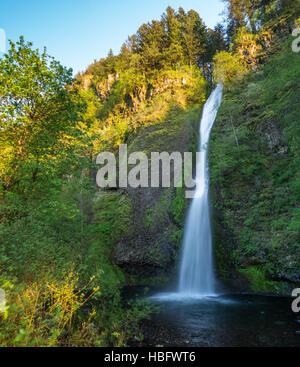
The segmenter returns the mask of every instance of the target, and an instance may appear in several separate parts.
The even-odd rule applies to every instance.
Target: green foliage
[[[176,195],[172,202],[171,207],[171,211],[174,217],[174,220],[179,226],[183,227],[184,223],[185,215],[187,207],[187,201],[185,200],[183,188],[179,187],[181,188],[176,188]]]
[[[227,238],[230,255],[227,260],[231,263],[232,268],[245,268],[246,273],[251,266],[273,267],[271,277],[275,279],[296,279],[299,274],[298,260],[299,256],[299,215],[296,203],[300,200],[299,193],[299,178],[298,174],[299,160],[298,122],[300,113],[298,101],[300,97],[298,83],[299,77],[299,54],[293,53],[291,47],[291,39],[281,44],[281,51],[275,55],[258,71],[235,87],[231,87],[226,90],[216,123],[212,132],[210,152],[211,181],[214,186],[214,205],[224,215],[223,224],[231,237]]]
[[[101,104],[90,90],[78,92],[72,73],[46,54],[32,49],[32,45],[21,38],[0,61],[0,115],[1,129],[0,142],[2,154],[0,160],[1,175],[0,228],[0,286],[7,291],[8,306],[6,312],[0,315],[1,336],[0,341],[1,346],[125,346],[131,333],[135,333],[140,317],[147,317],[150,311],[148,305],[140,304],[125,305],[121,299],[120,288],[124,281],[124,275],[111,261],[109,242],[117,239],[125,229],[115,224],[115,217],[123,215],[125,228],[131,208],[120,198],[114,201],[104,200],[100,216],[90,220],[93,192],[90,175],[93,144],[98,135],[95,126],[100,122],[95,113]],[[109,205],[114,205],[112,215],[109,211]],[[88,110],[81,98],[87,99]]]
[[[291,35],[291,26],[297,27],[297,20],[300,14],[300,2],[291,0],[273,1],[275,0],[224,0],[227,5],[227,34],[230,52],[220,52],[215,55],[213,66],[213,71],[215,82],[223,81],[226,85],[236,85],[240,83],[244,77],[251,71],[256,71],[260,65],[264,63],[272,55],[276,53],[280,50],[280,44]]]
[[[297,0],[224,0],[227,6],[227,15],[226,19],[227,23],[227,33],[229,38],[234,37],[238,29],[246,26],[250,27],[252,33],[255,34],[261,27],[270,22],[279,22],[279,19],[283,16],[293,16],[296,11],[299,10],[299,1]]]
[[[20,41],[15,44],[11,42],[11,48],[0,61],[0,114],[1,128],[0,139],[1,159],[0,163],[1,181],[1,189],[6,190],[17,185],[23,175],[35,182],[39,171],[55,164],[61,165],[69,163],[70,155],[75,153],[76,149],[73,141],[83,137],[78,125],[80,113],[84,111],[84,104],[80,99],[72,77],[72,70],[68,70],[44,52],[40,54],[38,50],[32,50],[32,43],[27,43],[20,37]]]
[[[0,314],[1,333],[0,338],[0,347],[50,347],[55,346],[80,347],[97,346],[102,347],[115,346],[119,347],[126,346],[127,340],[134,335],[141,341],[143,337],[138,331],[138,321],[142,318],[148,318],[149,314],[156,311],[147,301],[130,301],[124,308],[120,307],[121,300],[119,291],[115,293],[114,297],[103,297],[103,291],[97,287],[92,287],[93,277],[84,285],[80,282],[78,276],[71,271],[60,278],[49,274],[32,283],[20,283],[13,279],[8,281],[1,275],[0,286],[6,291],[7,303],[7,312]]]
[[[129,233],[130,221],[132,214],[132,209],[131,204],[129,200],[126,196],[119,193],[111,193],[109,194],[102,194],[97,200],[94,205],[93,211],[94,211],[93,221],[99,226],[97,229],[99,232],[102,239],[107,245],[111,245],[115,244],[120,241],[122,237],[125,233]],[[118,222],[114,221],[117,216],[118,218]]]
[[[125,196],[119,193],[111,193],[109,194],[102,194],[95,202],[92,209],[93,217],[93,221],[90,233],[87,240],[89,245],[84,254],[83,263],[81,269],[83,278],[87,279],[91,276],[95,275],[95,281],[101,282],[104,293],[113,295],[117,292],[124,282],[124,274],[113,262],[111,253],[114,247],[125,235],[129,236],[132,229],[131,221],[132,213],[131,205],[129,199]]]
[[[73,338],[76,333],[80,333],[81,341],[90,344],[90,338],[96,339],[96,334],[92,332],[91,323],[94,316],[93,310],[87,317],[87,322],[81,323],[79,328],[77,323],[76,331],[71,333],[72,326],[78,321],[79,311],[99,289],[97,287],[91,290],[86,287],[81,287],[80,291],[75,290],[78,284],[78,279],[72,272],[65,275],[64,279],[51,278],[51,275],[46,278],[40,278],[38,282],[15,284],[15,281],[9,282],[1,277],[0,281],[0,285],[6,291],[7,303],[7,312],[5,318],[0,313],[0,324],[1,328],[0,347],[33,347],[63,345],[67,345],[71,346],[75,344]],[[87,291],[87,295],[83,294]]]
[[[241,269],[240,268],[239,273],[246,277],[249,282],[250,286],[250,291],[256,293],[276,293],[281,290],[280,289],[280,285],[276,284],[276,282],[270,281],[269,282],[266,278],[265,271],[256,267],[253,266],[246,269]]]
[[[214,56],[213,63],[214,63],[213,70],[213,78],[216,83],[222,82],[225,86],[232,83],[237,83],[244,78],[248,71],[246,67],[243,64],[238,56],[229,52],[221,51]]]

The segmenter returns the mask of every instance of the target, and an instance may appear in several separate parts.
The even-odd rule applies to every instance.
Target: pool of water
[[[292,299],[288,298],[272,297],[253,295],[229,295],[188,297],[170,293],[162,293],[149,298],[152,302],[160,307],[160,312],[154,315],[151,320],[144,323],[143,328],[145,337],[144,344],[150,346],[246,346],[250,347],[265,346],[300,347],[300,314],[293,313],[291,306]]]

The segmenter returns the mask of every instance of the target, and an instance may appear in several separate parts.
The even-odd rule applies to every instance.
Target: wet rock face
[[[116,264],[125,270],[128,274],[138,275],[144,278],[170,274],[170,268],[174,265],[178,252],[178,242],[171,237],[178,229],[169,212],[172,201],[174,197],[172,192],[168,193],[165,189],[155,188],[128,189],[128,195],[131,201],[133,209],[132,216],[132,234],[117,244],[114,249],[113,254]]]
[[[264,124],[258,131],[258,132],[265,140],[268,147],[273,154],[279,155],[283,155],[287,153],[288,153],[289,148],[288,147],[284,142],[282,138],[282,125],[281,127],[279,123],[272,122],[267,123],[269,124]]]
[[[130,225],[131,231],[120,241],[114,246],[113,255],[115,263],[129,274],[136,275],[141,278],[146,279],[150,277],[172,277],[174,268],[176,264],[180,251],[184,222],[185,210],[189,203],[185,201],[183,189],[179,196],[177,189],[172,186],[169,188],[126,188],[126,195],[129,199],[132,207],[132,212],[130,216]],[[188,119],[184,120],[176,127],[170,125],[169,131],[175,130],[173,135],[173,133],[166,137],[165,132],[166,127],[162,130],[156,126],[149,127],[140,132],[133,145],[129,145],[128,152],[141,151],[147,151],[148,158],[151,151],[162,151],[159,146],[153,144],[159,144],[160,134],[162,139],[161,143],[164,147],[164,150],[169,152],[178,151],[182,153],[190,149],[190,144],[193,139],[193,128],[198,126],[198,113],[195,119]],[[173,200],[180,200],[181,205],[176,206]],[[171,163],[171,182],[173,177],[173,166]],[[149,182],[151,179],[151,169],[149,164]],[[186,207],[183,206],[183,202],[186,202]]]
[[[112,85],[120,78],[120,76],[117,72],[116,74],[109,74],[106,80],[98,84],[97,89],[97,93],[98,97],[102,100],[104,100],[108,98],[111,92]]]
[[[297,283],[299,286],[300,278],[300,273],[298,273],[293,270],[297,267],[299,259],[293,254],[294,255],[288,254],[290,255],[283,256],[278,259],[276,259],[277,261],[276,265],[279,270],[274,276],[273,274],[273,278],[278,281],[282,281],[292,283],[294,283],[296,287]]]
[[[275,276],[274,279],[278,281],[284,281],[292,283],[294,283],[296,288],[297,283],[298,285],[300,281],[300,279],[299,274],[290,272],[281,272]]]
[[[137,202],[133,201],[133,208],[137,209],[133,216],[133,225],[134,231],[132,237],[124,240],[115,246],[114,257],[116,264],[123,268],[128,273],[145,277],[167,274],[170,268],[174,263],[176,256],[174,245],[170,239],[175,228],[173,223],[169,219],[161,223],[155,219],[150,228],[146,223],[147,213],[147,207],[143,206],[138,206]],[[155,207],[155,199],[153,198],[153,204]]]
[[[161,228],[162,223],[160,223],[154,219],[151,226],[147,223],[147,214],[151,211],[153,218],[155,217],[155,207],[162,195],[162,190],[153,188],[138,188],[136,189],[128,189],[128,195],[131,201],[133,209],[132,216],[132,225],[133,231],[132,235],[116,245],[114,252],[114,256],[116,263],[124,268],[131,273],[135,274],[144,273],[143,275],[155,273],[158,268],[162,268],[169,265],[172,261],[171,250],[168,241],[164,241],[162,236],[164,229],[168,229],[172,224],[168,219],[164,220],[164,228]],[[168,209],[164,208],[165,212]]]
[[[161,94],[169,90],[173,91],[186,86],[188,82],[186,78],[183,77],[179,78],[173,78],[163,77],[156,81],[155,85],[148,83],[143,84],[137,87],[133,90],[125,95],[125,99],[127,107],[133,111],[137,110],[140,103],[150,99],[154,96]],[[114,83],[118,81],[121,76],[118,72],[114,74],[108,74],[106,79],[98,83],[96,90],[97,96],[103,101],[109,98],[111,94]],[[82,78],[83,89],[87,90],[91,83],[92,77],[91,75],[84,75]]]

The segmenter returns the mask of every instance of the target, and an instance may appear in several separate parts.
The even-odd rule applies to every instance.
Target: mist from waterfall
[[[212,239],[209,202],[209,170],[207,154],[210,133],[222,100],[222,84],[218,84],[204,105],[200,126],[200,142],[199,147],[200,159],[197,163],[196,176],[196,191],[189,210],[185,226],[182,257],[181,261],[179,283],[179,293],[184,296],[198,296],[213,295],[215,292],[215,280],[213,266]]]

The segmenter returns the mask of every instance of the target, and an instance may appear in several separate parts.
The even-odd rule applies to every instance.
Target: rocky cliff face
[[[111,249],[112,261],[123,271],[127,284],[160,285],[170,281],[174,274],[181,245],[186,210],[189,204],[184,194],[184,189],[178,188],[130,188],[124,189],[99,191],[94,206],[94,220],[99,226],[102,233],[101,237]],[[183,152],[195,150],[198,140],[198,128],[201,106],[197,105],[182,109],[178,107],[171,109],[163,120],[152,125],[139,128],[135,134],[131,134],[127,141],[128,147],[128,154],[141,151],[147,154],[149,159],[151,152]],[[171,164],[171,180],[173,176],[173,168]],[[151,167],[149,162],[149,172]]]
[[[120,144],[127,144],[129,154],[135,152],[145,152],[149,160],[152,152],[180,152],[193,151],[198,143],[198,127],[201,108],[206,97],[207,83],[197,68],[182,67],[178,70],[160,70],[149,76],[137,73],[132,69],[105,76],[99,73],[80,75],[83,94],[87,96],[90,103],[87,118],[91,126],[90,130],[95,134],[93,153],[98,154],[99,150],[117,153]],[[94,246],[96,259],[102,247],[108,250],[105,254],[115,269],[118,277],[120,268],[128,284],[142,284],[161,283],[171,278],[180,250],[187,202],[182,188],[127,188],[127,189],[99,190],[96,195],[92,216],[99,234],[97,238],[98,244]]]
[[[184,196],[184,190],[179,188],[127,188],[126,193],[132,205],[131,226],[132,230],[130,235],[125,237],[115,245],[113,254],[115,261],[127,274],[135,276],[135,283],[161,283],[172,278],[180,248],[183,230],[185,213],[188,204]],[[200,108],[196,107],[187,112],[178,113],[176,118],[151,127],[147,127],[140,130],[129,146],[129,153],[134,151],[155,152],[166,151],[170,153],[177,151],[182,153],[191,149],[191,142],[195,139],[199,116]],[[173,173],[171,170],[171,178]]]

